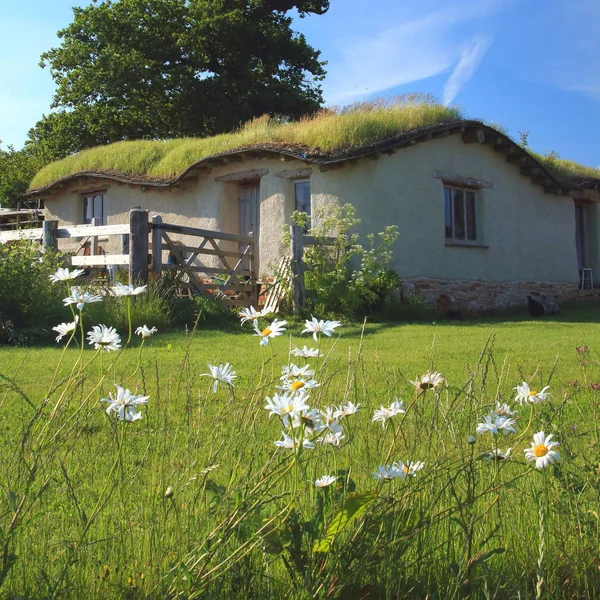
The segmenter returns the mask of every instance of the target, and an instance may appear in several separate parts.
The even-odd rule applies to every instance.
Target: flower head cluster
[[[340,321],[318,320],[313,316],[311,320],[305,320],[305,328],[301,333],[311,333],[316,344],[318,341],[318,334],[320,333],[329,337],[333,335],[335,329],[341,325]]]
[[[217,392],[219,383],[224,383],[234,388],[233,380],[237,378],[237,376],[231,365],[228,363],[217,365],[213,365],[208,362],[209,373],[200,374],[203,376],[211,377],[214,381],[213,386],[213,393]]]
[[[374,422],[380,421],[382,424],[382,428],[385,428],[386,421],[399,414],[403,414],[406,412],[404,408],[404,403],[396,399],[388,408],[381,406],[379,410],[375,410],[372,420]]]
[[[302,349],[295,347],[290,351],[293,356],[304,358],[317,358],[321,355],[318,349],[309,348],[305,345]]]
[[[287,428],[290,424],[290,420],[296,417],[300,417],[303,412],[311,409],[306,403],[307,397],[305,394],[295,394],[286,392],[280,395],[275,393],[272,398],[267,397],[267,403],[265,409],[270,411],[269,417],[276,415],[282,417],[283,425]]]
[[[107,414],[116,413],[119,419],[131,422],[142,418],[142,414],[136,411],[137,407],[147,403],[149,396],[136,396],[131,394],[130,390],[124,388],[116,384],[117,392],[115,397],[111,392],[108,399],[103,398],[102,401],[110,404],[106,410]]]
[[[87,338],[90,345],[93,344],[96,350],[103,350],[107,352],[119,350],[121,345],[121,338],[113,327],[108,327],[102,324],[103,325],[93,326],[91,331],[87,334]]]
[[[495,435],[502,431],[506,435],[511,432],[516,434],[516,422],[513,418],[498,415],[496,411],[492,411],[484,417],[483,421],[478,424],[476,431],[480,434],[489,432]]]
[[[545,436],[544,431],[534,434],[534,440],[531,445],[531,447],[524,450],[527,460],[536,462],[536,468],[541,469],[547,467],[551,464],[560,460],[560,454],[553,449],[558,446],[560,442],[552,441],[553,436],[552,434]]]
[[[515,399],[515,401],[519,401],[521,405],[530,403],[534,404],[543,403],[549,399],[550,395],[547,391],[550,386],[546,386],[539,392],[532,390],[527,382],[523,382],[521,385],[514,388],[517,392]]]
[[[50,280],[54,283],[72,280],[80,276],[84,273],[84,269],[75,269],[71,271],[67,268],[58,268],[56,272],[49,276]]]

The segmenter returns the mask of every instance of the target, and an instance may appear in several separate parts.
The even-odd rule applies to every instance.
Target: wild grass
[[[413,94],[390,100],[354,104],[345,108],[323,110],[296,122],[291,122],[283,117],[276,118],[266,115],[246,123],[239,131],[205,138],[188,138],[160,141],[143,140],[122,142],[89,149],[43,167],[31,182],[30,189],[37,189],[72,173],[89,171],[107,173],[115,173],[150,179],[168,179],[177,176],[190,166],[203,158],[247,145],[269,143],[304,146],[308,150],[329,153],[337,153],[377,142],[399,133],[420,127],[462,119],[459,108],[442,106],[426,95]]]
[[[579,178],[600,179],[600,169],[588,166],[569,160],[559,157],[556,153],[552,152],[543,155],[532,152],[533,156],[544,166],[559,179],[567,181],[573,178]]]
[[[2,595],[32,598],[416,598],[596,597],[600,592],[597,549],[600,540],[598,467],[600,368],[592,342],[600,332],[593,309],[563,314],[562,320],[481,323],[343,327],[339,338],[321,340],[322,359],[311,362],[321,386],[311,393],[310,406],[322,407],[352,401],[361,405],[358,413],[341,421],[346,437],[339,447],[321,446],[298,454],[274,448],[282,429],[278,417],[267,418],[265,396],[272,396],[290,345],[314,345],[297,327],[262,351],[248,326],[231,333],[202,330],[189,335],[157,334],[141,349],[135,346],[100,357],[90,350],[43,348],[21,351],[0,349],[1,487],[5,495],[0,520],[3,549]],[[488,433],[468,442],[482,416],[498,401],[514,404],[514,386],[524,380],[536,386],[551,385],[552,398],[548,404],[517,407],[518,432],[498,440]],[[150,398],[142,421],[124,424],[106,416],[102,402],[117,382]],[[535,471],[522,455],[535,432],[541,429],[558,437],[562,462],[546,471]],[[426,467],[414,478],[378,483],[371,476],[376,467],[394,460],[423,460]],[[212,393],[206,363],[232,362],[238,374],[234,389]],[[418,395],[410,381],[430,368],[443,372],[448,386]],[[397,397],[404,400],[407,412],[383,427],[371,421],[373,411]],[[496,446],[513,448],[513,459],[499,464],[480,459]],[[311,482],[326,473],[339,476],[334,486],[318,491]],[[575,351],[588,343],[590,351]]]

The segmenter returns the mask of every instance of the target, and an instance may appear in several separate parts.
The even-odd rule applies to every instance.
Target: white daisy
[[[306,404],[307,396],[303,394],[294,394],[292,395],[285,393],[281,395],[275,393],[272,398],[266,397],[267,403],[265,409],[270,411],[269,418],[274,414],[283,417],[283,426],[288,427],[290,419],[306,410],[310,410],[310,407]]]
[[[90,346],[92,343],[97,351],[99,349],[107,351],[105,352],[120,350],[121,338],[113,327],[108,327],[102,324],[97,326],[92,326],[92,331],[88,332],[87,336]]]
[[[67,268],[58,268],[56,272],[49,276],[50,280],[54,283],[71,280],[76,278],[80,276],[84,273],[84,269],[75,269],[71,271]]]
[[[393,464],[389,466],[384,466],[380,465],[377,467],[377,471],[373,473],[375,479],[380,480],[391,480],[399,478],[403,479],[407,476],[395,465],[397,464]]]
[[[424,463],[421,461],[414,462],[410,461],[405,464],[401,461],[393,462],[393,467],[402,473],[401,478],[404,479],[409,476],[415,477],[418,471],[424,468]]]
[[[150,336],[158,331],[156,327],[149,328],[145,325],[138,327],[135,332],[136,334],[141,336],[144,339],[149,338]]]
[[[350,401],[345,405],[341,405],[334,410],[333,414],[334,418],[340,419],[356,413],[361,405],[355,405]]]
[[[299,377],[304,378],[311,378],[314,374],[314,370],[309,369],[310,365],[306,365],[301,367],[296,366],[295,364],[291,363],[290,366],[286,365],[282,367],[282,375],[280,379],[283,380],[290,377],[297,378]]]
[[[214,378],[213,389],[213,393],[217,392],[219,383],[227,384],[234,388],[233,380],[238,377],[229,363],[217,365],[214,365],[207,363],[210,373],[201,374],[201,376],[206,376]]]
[[[112,287],[113,294],[120,297],[138,295],[146,291],[147,285],[136,287],[130,284],[128,285],[117,283]]]
[[[340,426],[340,428],[335,433],[328,428],[325,433],[321,437],[317,438],[316,442],[318,443],[331,445],[335,446],[339,446],[341,442],[346,438]]]
[[[425,390],[439,387],[444,383],[445,379],[440,373],[436,372],[426,372],[421,378],[410,382],[419,390]]]
[[[71,295],[63,300],[64,305],[67,306],[75,303],[78,310],[83,310],[85,304],[89,303],[100,302],[103,300],[101,296],[93,294],[87,292],[81,293],[76,287],[71,287]]]
[[[505,403],[501,405],[498,402],[494,411],[498,416],[505,417],[514,417],[518,412],[511,409],[508,404]]]
[[[320,412],[325,421],[325,427],[335,434],[342,431],[342,427],[339,425],[337,417],[334,416],[334,407],[326,407]]]
[[[308,433],[318,433],[324,429],[325,427],[321,413],[316,409],[309,409],[311,410],[306,410],[299,414],[297,414],[292,417],[292,427],[297,428],[303,425]]]
[[[261,337],[260,344],[265,346],[269,344],[269,339],[272,338],[283,335],[285,329],[286,321],[279,321],[276,319],[272,321],[271,325],[264,329],[262,331],[258,329],[258,323],[256,319],[254,322],[254,328],[257,333],[254,335]]]
[[[294,393],[298,392],[303,393],[308,390],[313,389],[321,385],[315,381],[311,379],[297,378],[293,379],[292,378],[288,379],[285,379],[282,386],[276,386],[280,389]]]
[[[303,449],[314,449],[316,445],[306,438],[302,440],[298,438],[292,438],[284,432],[282,432],[283,436],[283,440],[277,441],[273,443],[277,446],[288,449],[292,449],[300,447],[301,444]]]
[[[115,412],[120,420],[133,421],[141,419],[141,414],[136,412],[136,408],[140,405],[147,404],[149,396],[136,396],[131,394],[130,390],[124,388],[116,384],[117,391],[116,398],[110,392],[108,399],[103,398],[102,401],[110,404],[106,410],[108,415]]]
[[[335,329],[341,325],[340,321],[318,320],[313,316],[311,320],[305,320],[305,328],[301,333],[312,333],[316,344],[318,341],[318,334],[321,333],[329,337],[331,337]]]
[[[397,399],[388,408],[381,406],[379,410],[375,410],[374,415],[372,419],[373,422],[380,421],[382,422],[382,428],[385,428],[386,421],[391,418],[399,414],[403,414],[406,412],[403,408],[405,404]]]
[[[511,418],[498,416],[494,410],[484,417],[484,421],[479,423],[476,430],[478,434],[482,434],[488,431],[495,435],[502,431],[506,435],[511,432],[516,433],[516,428],[513,426],[516,425],[516,421]]]
[[[309,348],[305,345],[302,349],[295,347],[291,350],[291,354],[297,357],[308,358],[317,358],[321,355],[318,349]]]
[[[560,445],[557,441],[551,441],[553,434],[546,436],[543,431],[542,431],[535,434],[531,447],[524,450],[526,458],[530,461],[536,460],[536,469],[542,469],[560,460],[560,455],[553,448]]]
[[[483,459],[490,461],[503,461],[508,459],[510,455],[512,448],[509,447],[506,452],[504,452],[498,448],[491,451],[483,455]]]
[[[241,320],[241,326],[247,321],[251,320],[255,320],[265,315],[261,311],[257,311],[252,305],[248,308],[244,308],[238,313]]]
[[[314,483],[315,487],[322,488],[326,487],[332,484],[336,481],[337,477],[328,475],[325,475],[320,478],[316,480],[315,481]]]
[[[56,338],[57,342],[61,340],[65,335],[75,330],[79,320],[79,316],[75,314],[75,321],[67,323],[62,323],[52,328],[55,331],[59,334]]]
[[[522,385],[512,388],[517,391],[517,395],[514,400],[519,402],[521,405],[531,403],[535,404],[544,402],[549,399],[550,395],[546,390],[548,390],[550,386],[546,386],[539,392],[532,390],[527,382],[523,382]]]

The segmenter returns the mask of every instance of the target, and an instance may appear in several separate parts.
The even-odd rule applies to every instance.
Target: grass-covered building
[[[337,112],[325,111],[297,123],[269,118],[256,119],[235,133],[203,139],[123,142],[90,149],[44,167],[32,181],[28,195],[44,199],[47,218],[57,219],[63,224],[87,223],[95,216],[102,224],[125,223],[129,209],[137,205],[162,216],[163,221],[242,235],[258,231],[260,273],[270,273],[286,251],[282,234],[295,209],[315,213],[326,205],[351,203],[361,219],[360,234],[380,231],[387,225],[397,225],[400,233],[393,265],[409,287],[434,301],[443,290],[465,309],[478,310],[525,302],[526,294],[538,291],[561,298],[576,295],[582,267],[600,274],[600,172],[551,156],[545,157],[529,152],[501,132],[478,121],[464,119],[457,109],[411,99],[399,103],[362,105]]]

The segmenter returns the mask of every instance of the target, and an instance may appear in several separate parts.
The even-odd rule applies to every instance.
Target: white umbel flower
[[[549,399],[550,395],[547,391],[550,386],[546,386],[539,392],[532,390],[527,382],[523,382],[521,385],[514,388],[517,392],[515,399],[515,401],[519,401],[520,405],[531,403],[533,404],[542,403]]]
[[[407,411],[404,410],[404,403],[396,399],[388,408],[381,406],[379,410],[375,410],[374,415],[372,419],[373,422],[382,421],[382,428],[386,428],[385,427],[387,420],[399,414],[403,414]]]
[[[136,411],[137,407],[147,403],[149,396],[136,396],[131,394],[130,390],[124,388],[116,384],[117,392],[114,398],[111,392],[108,399],[103,398],[102,401],[110,404],[105,412],[109,415],[114,412],[120,420],[133,421],[141,419],[141,414]]]
[[[92,331],[88,332],[87,337],[89,344],[93,344],[96,350],[100,349],[106,351],[106,352],[120,350],[121,338],[113,327],[108,327],[102,324],[97,326],[92,326]]]
[[[560,454],[552,449],[558,446],[560,442],[552,441],[553,434],[546,436],[543,431],[542,431],[535,434],[530,448],[524,450],[527,460],[531,461],[535,460],[537,469],[545,468],[551,464],[560,460]]]
[[[293,438],[288,435],[284,432],[282,432],[283,436],[283,440],[278,441],[274,442],[275,445],[282,448],[290,449],[298,448],[301,446],[305,449],[315,449],[315,444],[306,438],[302,440],[298,438]]]
[[[316,344],[318,341],[318,334],[321,333],[329,337],[333,335],[335,328],[341,326],[340,321],[318,320],[313,316],[311,320],[305,320],[305,328],[301,333],[312,333]]]
[[[62,323],[52,328],[55,331],[59,334],[56,338],[57,342],[61,340],[64,336],[71,332],[75,330],[79,320],[79,316],[75,314],[75,321],[67,323]]]
[[[213,378],[214,382],[213,385],[213,393],[217,392],[219,383],[223,383],[228,385],[234,387],[233,381],[237,376],[231,365],[229,363],[217,365],[214,365],[207,363],[210,373],[201,374],[201,376],[207,376]]]
[[[101,296],[93,294],[89,292],[85,292],[81,293],[77,288],[71,286],[71,295],[63,300],[64,305],[67,306],[75,303],[78,310],[83,310],[85,304],[99,302],[103,300]]]
[[[335,409],[333,413],[333,417],[339,419],[346,417],[353,414],[356,414],[360,406],[359,404],[355,405],[350,401],[345,405],[341,405]]]
[[[255,336],[261,337],[260,344],[265,346],[269,344],[269,339],[277,337],[283,335],[285,329],[286,321],[279,321],[275,318],[269,326],[262,330],[258,329],[258,323],[255,319],[254,324],[254,329],[256,332]]]
[[[138,295],[145,292],[147,288],[147,285],[136,287],[131,284],[127,285],[117,283],[112,287],[112,291],[114,295],[119,297],[130,296]]]
[[[56,272],[49,276],[50,280],[54,283],[72,280],[80,276],[84,273],[84,269],[75,269],[71,271],[67,268],[58,268]]]
[[[323,477],[317,479],[314,483],[315,487],[322,488],[328,487],[336,481],[337,477],[328,475],[321,476]]]
[[[266,397],[267,403],[265,409],[270,411],[269,418],[273,415],[277,415],[283,418],[284,427],[288,427],[291,418],[298,416],[304,411],[311,409],[306,403],[307,396],[302,394],[289,394],[285,393],[281,395],[275,393],[272,398]]]
[[[138,327],[135,332],[137,336],[138,334],[142,339],[146,339],[158,331],[156,327],[149,328],[145,325]]]
[[[516,433],[516,427],[515,429],[516,422],[514,419],[506,417],[498,416],[494,410],[484,417],[484,421],[479,423],[476,430],[479,435],[489,431],[491,433],[495,435],[501,431],[507,436],[509,432]]]
[[[436,372],[426,372],[421,378],[410,382],[419,390],[435,389],[440,386],[444,383],[445,379],[440,373]]]
[[[318,349],[309,348],[305,345],[302,349],[295,347],[290,351],[293,356],[304,358],[317,358],[321,355]]]

